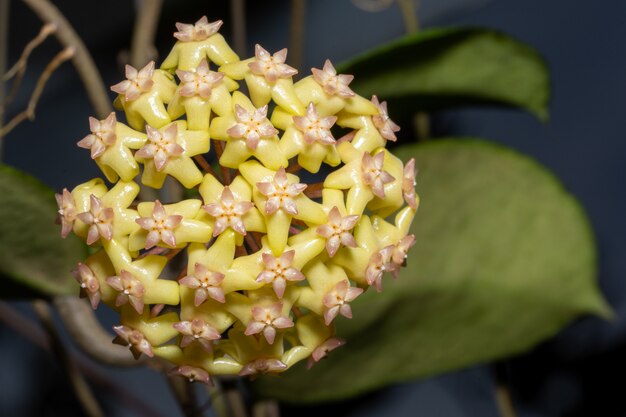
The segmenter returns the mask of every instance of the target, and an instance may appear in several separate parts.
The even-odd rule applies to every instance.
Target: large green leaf
[[[399,381],[429,376],[522,352],[551,336],[576,317],[585,314],[612,315],[596,286],[596,255],[593,235],[583,210],[552,174],[530,159],[513,151],[481,141],[452,139],[396,149],[403,160],[415,156],[419,168],[418,189],[422,202],[412,228],[418,240],[398,281],[387,278],[382,294],[369,290],[354,303],[354,320],[338,319],[338,333],[349,341],[310,371],[298,366],[279,378],[263,378],[253,385],[259,394],[293,402],[310,402],[343,398]]]
[[[524,108],[543,120],[547,118],[550,90],[548,70],[542,57],[530,47],[508,36],[492,30],[468,28],[427,29],[361,55],[339,66],[341,72],[356,75],[351,87],[361,95],[368,97],[374,94],[387,99],[401,100],[402,105],[395,105],[394,109],[433,110],[453,106],[494,104]]]
[[[60,227],[54,223],[57,209],[53,191],[32,177],[5,165],[0,165],[0,298],[29,296],[33,292],[44,295],[77,294],[79,289],[70,272],[77,262],[85,257],[87,248],[81,240],[72,235],[62,240],[60,236]]]

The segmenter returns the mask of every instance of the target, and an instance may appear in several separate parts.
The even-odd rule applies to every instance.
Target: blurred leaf
[[[60,238],[60,226],[55,224],[57,208],[53,192],[31,176],[5,165],[0,165],[0,298],[33,296],[37,294],[42,295],[77,294],[78,287],[70,272],[77,262],[86,256],[87,247],[81,240],[72,235],[65,239]]]
[[[338,334],[349,342],[307,372],[300,365],[279,378],[262,378],[253,385],[259,394],[290,402],[311,402],[345,398],[403,380],[430,376],[522,352],[553,335],[566,324],[583,314],[596,314],[608,317],[613,314],[596,287],[596,255],[593,235],[583,210],[552,174],[531,159],[508,149],[481,141],[448,139],[416,146],[398,148],[397,153],[404,160],[414,156],[419,167],[418,188],[422,203],[412,227],[418,241],[410,254],[407,266],[397,281],[385,277],[383,293],[368,291],[354,302],[354,320],[338,319]]]
[[[501,105],[519,107],[528,110],[542,120],[547,120],[550,90],[548,69],[542,57],[532,48],[506,35],[492,30],[473,28],[448,28],[425,30],[365,53],[339,66],[339,72],[356,75],[350,87],[367,98],[374,94],[386,99],[400,101],[394,107],[407,110],[434,110],[455,106],[480,105]]]

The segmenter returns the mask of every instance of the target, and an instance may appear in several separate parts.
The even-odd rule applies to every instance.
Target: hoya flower
[[[207,60],[203,59],[198,67],[193,71],[189,71],[177,70],[176,73],[181,80],[181,84],[178,90],[180,95],[184,97],[192,97],[196,95],[205,99],[209,98],[214,88],[221,84],[224,77],[223,73],[214,72],[210,70]]]
[[[90,245],[102,238],[107,240],[111,240],[113,236],[113,226],[114,212],[112,208],[108,207],[103,207],[100,199],[92,194],[90,197],[90,207],[89,211],[77,214],[77,217],[84,223],[89,226],[87,238],[87,244]]]
[[[206,16],[204,16],[193,24],[176,23],[176,27],[179,31],[174,33],[174,37],[181,41],[186,42],[194,41],[196,42],[203,41],[218,32],[223,23],[221,20],[214,22],[209,22]]]
[[[151,345],[141,332],[139,331],[123,325],[115,326],[112,328],[118,336],[114,339],[114,343],[129,347],[135,358],[138,358],[142,353],[149,357],[153,357],[154,355],[153,350]]]
[[[390,245],[374,253],[370,258],[369,263],[365,272],[365,278],[368,285],[375,287],[378,292],[382,292],[382,279],[385,271],[396,272],[396,265],[392,261],[392,257],[394,250],[394,246]]]
[[[408,252],[412,246],[416,243],[416,239],[414,235],[407,235],[400,240],[397,244],[393,246],[393,252],[391,256],[391,259],[396,267],[397,267],[396,272],[403,265],[405,261],[408,256]]]
[[[268,106],[266,105],[251,112],[249,112],[237,103],[235,106],[235,115],[237,123],[226,131],[233,138],[244,138],[247,146],[252,150],[256,150],[261,139],[274,137],[278,132],[272,125],[267,118],[267,114]]]
[[[224,274],[219,272],[210,270],[204,265],[200,263],[196,263],[194,267],[194,271],[193,275],[188,275],[180,279],[180,284],[189,288],[195,290],[194,304],[197,306],[201,305],[209,297],[221,303],[225,302],[224,292],[220,285],[224,279]]]
[[[275,257],[270,253],[263,253],[262,256],[265,269],[257,276],[256,281],[268,284],[272,284],[275,294],[279,299],[283,297],[287,283],[287,281],[300,281],[305,279],[304,275],[297,269],[292,266],[295,254],[295,250],[288,250],[279,257]]]
[[[355,94],[349,87],[349,85],[354,78],[354,75],[338,75],[330,60],[327,59],[324,64],[323,69],[312,68],[313,77],[317,83],[321,85],[326,93],[330,95],[337,95],[343,98],[347,98],[355,96]]]
[[[67,236],[72,230],[75,221],[77,217],[77,213],[75,205],[74,200],[70,192],[65,187],[61,194],[55,194],[56,201],[59,208],[58,212],[60,216],[62,224],[62,230],[61,234],[63,238],[67,237]]]
[[[411,158],[404,167],[403,172],[403,178],[402,187],[403,197],[405,201],[409,206],[415,210],[417,210],[417,205],[416,182],[416,176],[415,159]]]
[[[267,307],[255,306],[251,309],[252,320],[248,325],[245,331],[245,335],[252,335],[262,333],[269,344],[273,344],[275,339],[277,330],[295,326],[293,322],[288,316],[282,314],[283,307],[283,303],[277,302]]]
[[[209,385],[211,384],[210,377],[207,371],[201,368],[187,365],[183,365],[176,368],[169,372],[170,375],[177,375],[181,376],[185,378],[190,382],[197,381]]]
[[[162,171],[169,160],[182,155],[184,150],[181,146],[176,143],[177,133],[177,124],[172,124],[162,132],[147,125],[146,129],[148,136],[148,143],[135,154],[141,158],[154,160],[154,164],[158,172]]]
[[[281,167],[271,181],[258,182],[256,185],[259,190],[267,199],[264,210],[266,215],[270,215],[281,209],[292,215],[298,215],[298,209],[295,197],[301,194],[308,185],[300,183],[290,183],[287,177],[285,170]]]
[[[258,43],[255,47],[255,60],[248,64],[253,74],[262,75],[268,82],[272,83],[276,82],[279,78],[288,78],[298,73],[298,71],[285,63],[287,55],[287,48],[284,48],[276,52],[272,55],[261,46]]]
[[[342,216],[338,208],[335,206],[330,211],[328,215],[328,223],[320,226],[316,229],[318,235],[326,238],[326,248],[329,256],[333,257],[341,245],[352,247],[356,247],[357,244],[353,236],[350,232],[354,227],[359,219],[360,215],[354,215]]]
[[[91,134],[87,136],[77,143],[78,146],[87,149],[91,149],[91,158],[95,159],[102,155],[107,149],[115,144],[116,140],[116,136],[115,129],[117,120],[114,112],[112,112],[105,120],[101,121],[92,117],[89,118]]]
[[[343,346],[346,342],[345,340],[340,338],[333,337],[328,339],[323,343],[314,349],[308,361],[307,365],[307,369],[310,369],[314,364],[318,362],[322,359],[327,356],[328,353],[336,349],[341,346]]]
[[[387,108],[387,104],[385,101],[379,102],[377,97],[373,96],[371,102],[378,108],[379,114],[372,117],[374,124],[379,131],[382,136],[386,139],[394,142],[398,139],[394,133],[399,131],[400,127],[391,120],[388,114]]]
[[[361,173],[364,183],[368,185],[376,196],[380,198],[385,198],[385,193],[384,186],[396,179],[387,172],[383,170],[384,156],[384,152],[379,152],[373,158],[369,153],[364,153],[361,168]]]
[[[79,262],[76,269],[72,271],[75,278],[81,287],[81,296],[87,296],[93,309],[96,309],[100,301],[101,296],[100,293],[100,284],[91,268],[87,265]]]
[[[236,202],[232,193],[228,186],[225,186],[218,203],[213,203],[203,206],[204,210],[216,219],[213,231],[213,237],[221,234],[227,227],[231,227],[233,230],[242,235],[246,235],[246,230],[242,218],[253,206],[253,203],[249,201],[242,201]]]
[[[240,376],[246,376],[260,374],[266,374],[279,373],[287,369],[287,365],[281,361],[277,359],[269,358],[260,358],[246,364],[239,373]]]
[[[130,65],[125,65],[125,73],[126,79],[111,87],[111,90],[123,96],[125,101],[131,101],[135,100],[143,94],[150,91],[154,84],[153,78],[155,66],[155,61],[151,61],[139,70]]]
[[[143,284],[131,273],[125,270],[122,270],[119,276],[112,276],[107,278],[106,282],[119,293],[114,304],[118,307],[128,303],[140,314],[143,312],[144,304],[144,298],[145,290]]]
[[[304,141],[306,144],[310,145],[317,142],[328,145],[333,145],[336,141],[330,131],[330,129],[334,124],[338,117],[334,116],[320,117],[313,103],[310,103],[307,107],[307,112],[305,116],[295,116],[293,117],[296,127],[303,133]]]
[[[145,248],[149,249],[161,242],[162,242],[170,246],[176,246],[176,239],[174,233],[174,229],[176,229],[184,217],[180,215],[168,215],[160,201],[158,199],[154,205],[151,217],[144,217],[136,219],[136,222],[144,229],[148,231]]]
[[[326,308],[324,312],[324,318],[327,326],[340,314],[347,318],[352,318],[352,310],[349,303],[358,297],[363,291],[363,289],[355,287],[351,287],[347,279],[336,284],[323,298],[323,303]]]
[[[185,347],[194,342],[199,343],[206,351],[211,352],[212,350],[212,341],[215,340],[220,339],[221,335],[218,331],[203,320],[195,317],[192,321],[182,321],[174,324],[173,327],[180,332],[183,336],[180,343],[181,347]]]

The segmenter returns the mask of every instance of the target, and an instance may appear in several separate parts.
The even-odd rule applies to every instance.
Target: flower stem
[[[233,45],[235,51],[242,60],[246,55],[246,7],[245,0],[231,0],[230,3],[231,7],[232,29]]]
[[[66,349],[56,328],[53,321],[52,312],[48,303],[42,300],[34,300],[33,307],[38,317],[48,334],[52,350],[64,369],[70,382],[74,389],[75,393],[85,412],[90,417],[104,417],[104,414],[94,395],[76,363],[74,362]]]
[[[154,44],[154,40],[162,5],[162,0],[141,0],[136,12],[137,16],[132,38],[130,62],[133,67],[138,68],[143,67],[149,61],[154,58],[156,51]]]
[[[306,0],[291,0],[291,7],[290,30],[290,40],[289,55],[290,65],[296,68],[300,68],[302,64],[304,56],[303,57],[305,31],[306,9],[307,4]]]

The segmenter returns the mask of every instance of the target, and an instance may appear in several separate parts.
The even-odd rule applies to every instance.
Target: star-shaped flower
[[[268,105],[266,105],[260,108],[250,112],[238,104],[235,104],[235,117],[237,122],[226,132],[233,138],[244,138],[247,146],[252,150],[256,150],[260,140],[273,137],[279,133],[267,118]]]
[[[415,210],[417,210],[417,196],[415,186],[416,188],[416,176],[415,159],[411,158],[404,167],[403,172],[403,178],[402,185],[403,197],[405,201],[409,206]]]
[[[62,228],[61,235],[64,238],[71,232],[75,221],[77,217],[77,212],[74,200],[70,192],[65,187],[61,194],[55,194],[56,201],[59,208],[58,212],[60,216],[62,224]]]
[[[86,243],[90,245],[102,238],[107,240],[111,240],[113,236],[113,230],[114,212],[111,207],[103,207],[100,199],[91,193],[90,198],[90,207],[89,211],[78,214],[77,217],[84,223],[89,226]]]
[[[374,124],[379,131],[382,137],[388,140],[396,142],[397,138],[395,132],[399,132],[400,127],[391,120],[388,114],[387,107],[387,101],[379,102],[377,97],[373,96],[371,100],[373,104],[378,108],[379,114],[372,117]]]
[[[138,149],[142,147],[147,139],[145,134],[132,129],[117,121],[116,115],[113,111],[106,119],[100,121],[90,116],[89,121],[91,133],[76,144],[80,147],[91,150],[91,156],[102,170],[109,181],[116,182],[119,176],[124,181],[131,181],[139,172],[139,168],[130,149]]]
[[[76,144],[80,147],[91,150],[91,158],[95,159],[102,155],[107,149],[115,144],[116,138],[115,128],[117,122],[115,113],[113,111],[105,120],[101,121],[93,117],[89,117],[89,122],[91,133]]]
[[[295,326],[293,322],[287,315],[283,315],[283,302],[277,302],[267,307],[255,306],[251,309],[252,319],[245,330],[244,334],[249,336],[254,334],[263,333],[263,335],[269,344],[273,344],[276,336],[277,329],[282,329]]]
[[[202,174],[190,157],[203,154],[209,151],[210,145],[208,132],[187,130],[186,121],[177,121],[158,129],[146,124],[146,130],[148,134],[148,141],[135,155],[136,159],[145,165],[142,180],[144,184],[154,188],[161,188],[167,175],[174,177],[186,188],[190,188],[202,182]]]
[[[174,230],[181,222],[184,216],[180,215],[168,215],[160,201],[156,199],[152,213],[152,217],[143,217],[135,220],[142,228],[148,231],[145,248],[149,249],[155,246],[160,242],[162,242],[169,246],[174,247],[176,246],[176,239],[174,235]]]
[[[341,245],[352,247],[358,246],[351,232],[349,232],[353,229],[360,217],[359,215],[354,215],[342,216],[338,208],[335,206],[330,211],[328,215],[328,223],[317,227],[316,231],[318,235],[326,238],[326,249],[330,257],[334,256]]]
[[[276,82],[279,78],[288,78],[298,73],[296,69],[286,64],[285,63],[287,55],[287,48],[281,49],[272,55],[260,45],[256,43],[255,48],[255,60],[248,64],[249,67],[254,74],[263,76],[268,82],[272,83]]]
[[[81,297],[87,296],[93,309],[96,309],[101,299],[100,288],[100,284],[92,269],[87,265],[79,262],[76,269],[72,271],[74,277],[81,287]]]
[[[396,277],[400,267],[403,266],[405,261],[408,256],[408,252],[412,246],[416,243],[415,235],[411,234],[406,236],[400,240],[397,244],[393,246],[393,252],[391,256],[391,260],[396,267],[393,272]]]
[[[218,32],[223,23],[221,20],[210,23],[205,15],[193,24],[188,24],[177,22],[175,25],[178,30],[179,31],[174,33],[174,37],[179,40],[185,42],[199,42],[205,40]]]
[[[176,72],[181,81],[178,91],[181,96],[188,97],[198,96],[206,99],[210,97],[213,89],[222,83],[225,74],[216,72],[210,70],[207,60],[203,59],[200,64],[195,70],[188,71],[178,70]]]
[[[270,374],[283,372],[287,369],[287,365],[278,359],[272,358],[260,358],[250,362],[243,366],[242,370],[239,373],[240,376],[244,376],[260,374]]]
[[[183,336],[180,343],[180,347],[185,347],[194,342],[198,342],[207,352],[212,352],[212,341],[222,338],[220,334],[215,328],[211,326],[203,320],[198,318],[195,318],[190,321],[183,321],[175,323],[173,327],[180,332]]]
[[[208,269],[206,266],[198,262],[196,262],[194,266],[194,271],[193,275],[187,275],[179,280],[180,284],[195,291],[194,303],[196,307],[202,304],[209,297],[221,303],[225,302],[224,292],[221,286],[222,282],[224,279],[224,274],[219,272]]]
[[[153,78],[155,67],[155,61],[151,61],[145,66],[139,70],[130,65],[125,65],[125,71],[126,79],[112,86],[111,90],[123,96],[125,101],[131,101],[135,100],[143,94],[150,91],[154,84]]]
[[[211,385],[211,381],[208,372],[201,368],[188,365],[182,365],[169,372],[170,375],[177,375],[181,376],[185,378],[190,382],[196,381],[201,382],[208,385]]]
[[[392,253],[393,255],[394,245],[389,245],[378,251],[374,252],[370,258],[369,262],[365,271],[365,278],[368,285],[375,286],[377,292],[382,292],[382,280],[384,272],[386,271],[395,272],[395,267],[391,261]]]
[[[290,183],[285,170],[282,166],[271,181],[258,182],[256,185],[257,189],[267,198],[265,205],[265,214],[270,215],[276,212],[277,210],[282,209],[287,213],[294,215],[298,215],[298,208],[296,202],[295,197],[301,194],[308,186],[302,183]]]
[[[335,337],[332,337],[323,342],[323,343],[314,349],[308,361],[307,365],[307,369],[311,369],[311,367],[322,359],[327,356],[328,353],[336,349],[341,346],[345,345],[346,341],[343,339]]]
[[[267,284],[272,284],[275,293],[278,298],[282,298],[288,281],[300,281],[305,279],[304,275],[292,265],[295,254],[295,250],[290,250],[285,252],[279,257],[273,256],[271,252],[262,253],[262,257],[265,267],[264,271],[259,274],[256,279],[257,282],[263,282]]]
[[[165,167],[169,160],[180,156],[184,153],[184,149],[175,142],[178,134],[177,124],[174,123],[162,132],[146,124],[146,130],[148,137],[148,143],[138,150],[135,156],[146,159],[153,159],[157,172],[161,172]]]
[[[338,75],[330,60],[327,59],[324,64],[323,69],[312,68],[312,73],[316,82],[321,85],[326,93],[330,95],[337,95],[343,98],[349,98],[355,96],[355,94],[348,86],[355,76],[351,75]]]
[[[120,345],[129,347],[135,359],[138,359],[142,353],[150,357],[154,356],[152,346],[140,331],[123,325],[114,326],[113,329],[117,335],[113,342]]]
[[[207,58],[219,66],[239,60],[238,56],[234,53],[223,37],[217,33],[222,24],[221,20],[214,22],[209,22],[205,15],[194,24],[176,23],[176,27],[178,31],[174,33],[174,37],[178,40],[169,54],[162,63],[161,68],[167,70],[172,70],[177,69],[186,71],[197,67],[201,60]]]
[[[324,317],[326,325],[328,325],[340,314],[347,318],[352,318],[352,309],[348,303],[352,301],[356,298],[363,292],[363,288],[351,287],[348,280],[343,280],[336,284],[323,298],[323,303],[326,308],[324,312]]]
[[[131,273],[125,270],[121,270],[120,275],[108,277],[106,280],[107,284],[119,292],[115,302],[116,307],[120,307],[128,302],[140,315],[143,311],[144,307],[144,301],[145,289],[141,281],[138,279]]]
[[[320,117],[313,103],[309,103],[307,107],[307,111],[305,116],[293,116],[293,118],[295,125],[304,135],[304,142],[309,145],[318,142],[327,145],[333,145],[336,141],[330,131],[330,129],[335,123],[338,117],[334,116]]]
[[[217,202],[208,204],[202,207],[205,211],[215,218],[215,225],[213,231],[213,236],[217,236],[229,227],[241,235],[246,235],[246,229],[242,218],[249,210],[253,208],[254,204],[249,201],[236,201],[229,187],[225,186],[220,197]]]
[[[383,152],[379,152],[373,157],[368,153],[364,153],[361,166],[361,173],[364,183],[370,187],[374,195],[382,199],[385,198],[385,194],[384,185],[392,182],[396,179],[386,171],[383,170],[384,159],[385,155]]]

